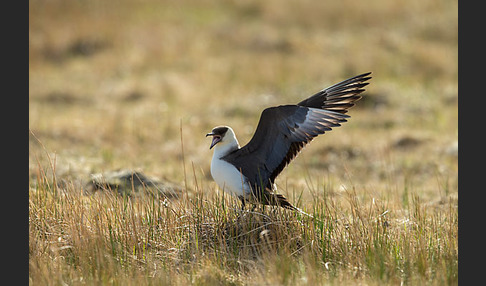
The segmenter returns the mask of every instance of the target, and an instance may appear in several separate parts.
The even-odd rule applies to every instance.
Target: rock
[[[101,190],[111,190],[116,191],[121,194],[131,195],[135,192],[138,192],[142,190],[147,190],[150,192],[157,192],[162,195],[169,198],[177,198],[182,193],[183,189],[182,187],[170,182],[148,177],[141,172],[131,170],[124,169],[120,170],[103,173],[92,174],[89,182],[85,186],[85,190],[88,192],[95,192]]]
[[[401,138],[392,143],[392,147],[398,149],[411,149],[416,147],[423,143],[424,140],[422,139],[415,138],[413,137],[405,136]]]

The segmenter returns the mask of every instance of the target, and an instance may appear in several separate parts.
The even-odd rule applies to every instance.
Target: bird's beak
[[[216,144],[222,140],[221,136],[213,133],[212,131],[211,133],[207,133],[206,136],[206,137],[211,136],[213,136],[212,142],[210,146],[210,149],[212,149]]]

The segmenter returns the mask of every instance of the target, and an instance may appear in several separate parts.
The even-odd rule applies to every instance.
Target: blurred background
[[[355,75],[371,71],[373,78],[362,99],[349,113],[349,122],[314,140],[279,177],[277,183],[283,194],[326,188],[328,196],[349,188],[387,198],[398,198],[411,191],[438,205],[447,198],[457,198],[458,117],[457,70],[458,32],[457,1],[432,0],[300,1],[221,1],[199,0],[165,1],[94,1],[30,0],[29,5],[29,166],[31,178],[35,178],[39,165],[48,165],[46,153],[55,159],[55,172],[58,177],[84,184],[90,174],[128,168],[181,184],[184,180],[183,157],[190,187],[196,181],[209,191],[216,188],[210,177],[209,169],[212,153],[209,149],[210,140],[204,135],[217,125],[231,125],[243,146],[251,138],[263,109],[274,105],[296,103],[322,89]]]

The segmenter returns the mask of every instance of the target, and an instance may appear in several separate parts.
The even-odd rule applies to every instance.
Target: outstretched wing
[[[285,167],[301,150],[308,143],[315,137],[328,131],[346,121],[349,116],[344,113],[362,96],[358,95],[364,91],[365,81],[372,77],[366,77],[371,73],[367,73],[349,79],[325,89],[295,105],[285,105],[267,108],[262,112],[259,123],[254,135],[248,144],[222,158],[241,168],[241,172],[248,178],[254,190],[270,188],[276,178]]]
[[[364,91],[363,87],[370,84],[366,81],[372,78],[368,76],[372,73],[368,72],[348,79],[320,91],[308,98],[298,103],[297,105],[302,106],[324,109],[345,114],[354,104],[358,100],[363,96],[359,95]]]

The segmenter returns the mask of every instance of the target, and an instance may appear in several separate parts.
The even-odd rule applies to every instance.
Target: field
[[[456,285],[458,281],[458,160],[457,1],[426,0],[314,1],[168,1],[30,1],[29,6],[29,281],[31,285],[90,284],[141,285],[343,285]],[[210,176],[210,140],[204,135],[217,125],[231,125],[242,145],[250,140],[264,107],[298,102],[321,89],[352,76],[370,71],[373,76],[362,100],[350,110],[348,122],[315,139],[277,178],[278,190],[294,204],[313,215],[314,219],[288,210],[262,207],[240,211],[239,201],[221,192]],[[90,192],[85,190],[93,175],[124,169],[134,170],[180,187],[173,196],[144,187],[121,195],[113,190]]]

